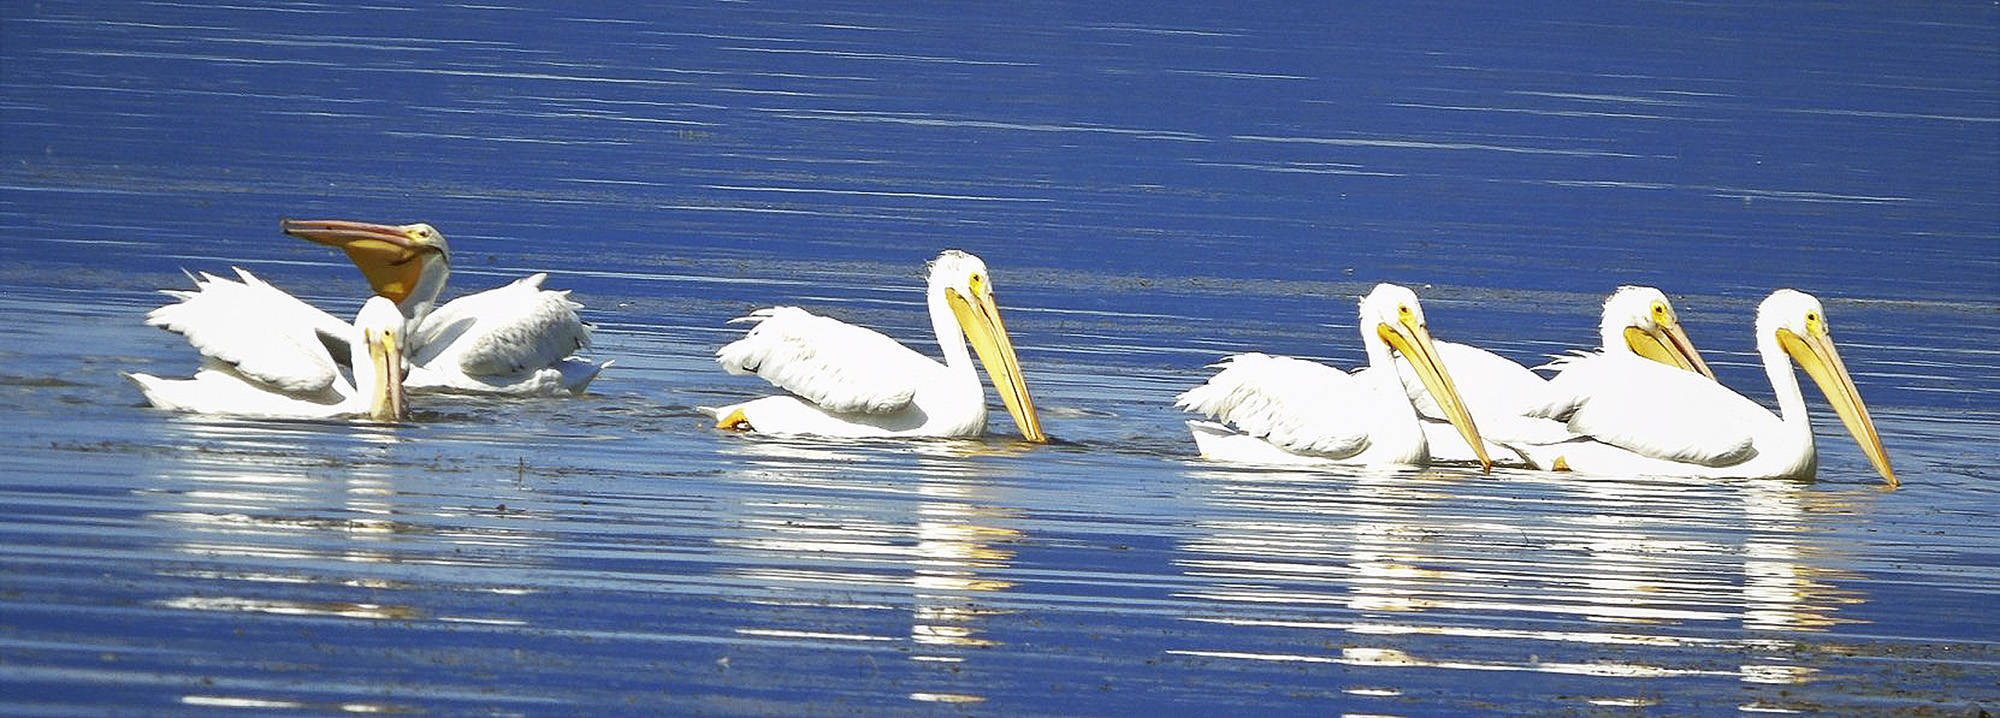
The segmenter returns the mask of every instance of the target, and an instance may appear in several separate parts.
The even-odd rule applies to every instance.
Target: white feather
[[[1200,455],[1207,460],[1268,466],[1311,466],[1338,463],[1336,459],[1290,452],[1263,439],[1246,434],[1219,423],[1200,420],[1191,420],[1186,422]]]
[[[743,338],[722,347],[717,353],[717,361],[731,374],[754,374],[829,412],[885,414],[908,408],[921,385],[935,377],[942,365],[878,332],[786,305],[758,310],[733,322],[750,322],[754,325]]]
[[[256,417],[305,418],[328,418],[353,414],[354,410],[341,393],[331,390],[311,394],[275,391],[272,386],[247,377],[226,365],[213,362],[204,365],[191,379],[179,380],[166,379],[142,373],[128,373],[124,375],[139,387],[149,405],[168,410]]]
[[[402,330],[403,317],[387,298],[376,297],[365,303],[355,325],[348,325],[343,342],[355,371],[352,382],[331,368],[334,364],[328,347],[316,341],[295,348],[301,357],[291,361],[329,367],[327,387],[311,389],[290,388],[255,377],[220,359],[206,355],[198,372],[191,379],[171,380],[138,373],[124,374],[139,387],[150,405],[169,410],[262,417],[321,418],[370,414],[376,399],[386,397],[393,407],[400,404],[401,387],[395,384],[396,368],[381,371],[371,362],[365,334],[377,332],[388,334]],[[294,349],[295,342],[280,331],[268,331],[259,339],[254,331],[237,338],[231,350],[254,356],[278,355]],[[224,288],[209,296],[209,300],[227,296],[231,289]],[[270,288],[245,276],[244,286]],[[209,331],[223,331],[207,324],[221,324],[220,319],[201,322]],[[211,277],[199,281],[212,287],[218,280]],[[278,348],[258,348],[265,343]],[[314,355],[308,363],[303,355]]]
[[[272,286],[240,268],[235,268],[240,282],[206,273],[189,276],[195,281],[195,290],[162,290],[178,300],[148,313],[145,323],[183,335],[199,353],[250,380],[290,393],[311,394],[329,391],[339,375],[334,356],[344,354],[352,326]]]
[[[536,273],[501,287],[460,297],[422,316],[411,336],[413,370],[406,385],[413,389],[440,389],[489,393],[526,394],[580,393],[603,367],[571,356],[590,344],[590,329],[577,314],[582,305],[569,299],[567,292],[540,289],[547,274]]]
[[[1754,441],[1758,432],[1778,423],[1771,411],[1699,374],[1631,355],[1606,354],[1558,360],[1559,373],[1549,383],[1549,402],[1539,413],[1565,422],[1569,430],[1649,458],[1714,467],[1739,464],[1756,455]]]
[[[1287,451],[1336,459],[1354,457],[1369,446],[1369,427],[1353,409],[1357,394],[1364,390],[1356,378],[1329,366],[1295,358],[1249,353],[1230,356],[1212,366],[1221,370],[1207,382],[1178,396],[1176,406],[1208,416]]]

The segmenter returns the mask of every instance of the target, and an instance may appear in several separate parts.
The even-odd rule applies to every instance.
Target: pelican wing
[[[940,364],[876,331],[810,313],[797,307],[783,306],[758,310],[734,321],[755,324],[743,338],[720,348],[716,360],[731,374],[754,374],[830,412],[888,413],[910,405],[919,381],[934,374]]]
[[[546,273],[536,273],[501,287],[464,296],[447,303],[425,316],[412,335],[413,361],[422,366],[438,360],[455,361],[462,373],[475,376],[511,375],[550,367],[590,344],[590,329],[577,314],[582,305],[570,299],[567,292],[540,289]]]
[[[1548,401],[1534,413],[1565,421],[1571,431],[1636,453],[1658,459],[1709,466],[1727,466],[1743,462],[1756,454],[1753,441],[1761,417],[1770,417],[1769,411],[1701,374],[1634,356],[1592,354],[1560,359],[1550,365],[1560,370],[1549,382]]]
[[[1340,458],[1356,455],[1368,446],[1368,426],[1346,410],[1360,389],[1356,378],[1326,365],[1300,359],[1251,353],[1229,356],[1214,366],[1221,369],[1208,382],[1177,397],[1177,406],[1209,416],[1289,451]]]
[[[351,325],[274,287],[241,268],[235,269],[240,281],[203,273],[191,276],[197,287],[193,290],[162,290],[179,300],[148,312],[146,324],[181,334],[203,356],[228,366],[243,376],[286,392],[309,394],[329,390],[339,376],[334,356],[347,347]]]

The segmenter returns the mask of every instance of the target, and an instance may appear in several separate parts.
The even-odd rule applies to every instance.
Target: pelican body
[[[1463,399],[1487,441],[1486,452],[1508,458],[1513,452],[1502,447],[1509,442],[1565,440],[1571,434],[1559,424],[1543,417],[1554,398],[1549,392],[1548,381],[1522,365],[1482,348],[1440,340],[1436,344],[1441,359],[1463,383]],[[1611,366],[1594,374],[1612,381],[1631,381],[1630,373],[1619,370],[1634,361],[1648,360],[1699,373],[1713,380],[1713,375],[1679,323],[1677,315],[1664,293],[1653,287],[1623,286],[1608,296],[1603,305],[1599,324],[1600,350],[1564,360],[1572,365],[1600,362]],[[1398,359],[1396,367],[1424,423],[1433,459],[1443,461],[1473,461],[1477,456],[1455,432],[1407,360]],[[1503,458],[1507,463],[1520,464],[1526,459]]]
[[[218,314],[203,311],[197,299],[205,293],[199,288],[195,292],[167,291],[184,300],[149,312],[148,323],[186,336],[203,355],[203,367],[189,380],[168,380],[141,373],[126,373],[153,407],[191,412],[279,418],[361,417],[380,422],[399,422],[407,415],[404,394],[405,361],[401,339],[405,321],[396,306],[386,298],[372,296],[362,307],[346,338],[353,381],[342,378],[328,344],[310,327],[293,322],[268,326],[217,321]]]
[[[985,394],[967,347],[969,342],[1025,440],[1046,442],[1011,342],[991,293],[990,278],[983,260],[968,253],[948,249],[931,262],[925,300],[944,363],[931,359],[878,332],[788,306],[761,309],[734,321],[753,324],[745,336],[718,349],[717,360],[730,374],[755,374],[792,394],[702,410],[715,417],[719,428],[783,435],[813,435],[835,437],[969,437],[985,433],[987,421]]]
[[[1233,355],[1214,366],[1222,369],[1204,384],[1178,396],[1176,405],[1218,420],[1188,422],[1203,458],[1250,463],[1331,463],[1369,465],[1426,465],[1433,458],[1416,408],[1393,367],[1398,355],[1409,362],[1417,378],[1484,467],[1491,470],[1480,435],[1430,335],[1416,295],[1405,287],[1381,283],[1360,301],[1359,329],[1370,368],[1351,375],[1315,362],[1256,353]]]
[[[338,220],[285,220],[281,225],[286,234],[342,249],[378,294],[393,301],[408,321],[412,365],[408,383],[413,390],[522,395],[580,394],[609,362],[599,365],[572,355],[590,344],[590,327],[576,314],[581,305],[569,299],[568,292],[541,289],[547,274],[537,273],[497,288],[463,296],[439,306],[437,302],[449,278],[450,252],[446,238],[429,224],[388,225]]]
[[[1579,438],[1556,443],[1515,445],[1541,468],[1564,468],[1581,472],[1709,477],[1810,478],[1816,474],[1817,454],[1803,393],[1791,366],[1794,362],[1812,378],[1865,454],[1890,486],[1898,484],[1872,420],[1832,341],[1825,313],[1818,298],[1796,290],[1780,289],[1761,302],[1755,318],[1756,349],[1780,408],[1776,413],[1706,377],[1659,362],[1630,357],[1615,361],[1557,361],[1559,372],[1549,383],[1554,400],[1543,413],[1564,422]]]

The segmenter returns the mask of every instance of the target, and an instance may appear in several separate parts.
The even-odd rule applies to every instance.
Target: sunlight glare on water
[[[0,488],[0,713],[23,714],[276,712],[1101,713],[1959,712],[2000,706],[2000,548],[1991,442],[2000,426],[2000,361],[1983,339],[2000,329],[2000,59],[1995,15],[1982,8],[1656,5],[1532,13],[1487,6],[1125,9],[1038,3],[991,9],[742,4],[552,9],[516,5],[40,3],[0,10],[0,300],[5,469]],[[1816,293],[1904,484],[1889,492],[1819,395],[1808,390],[1820,462],[1816,481],[1589,477],[1510,469],[1267,469],[1199,461],[1174,400],[1228,353],[1259,351],[1361,366],[1354,299],[1385,280],[1419,292],[1433,333],[1529,364],[1594,344],[1601,298],[1621,283],[1661,286],[1722,381],[1769,405],[1748,322],[1760,299],[1787,285]],[[585,397],[525,400],[420,394],[404,425],[195,417],[151,410],[119,372],[188,376],[198,361],[182,339],[142,323],[192,273],[243,267],[337,316],[352,317],[367,287],[341,255],[278,233],[285,217],[432,223],[452,238],[452,297],[546,271],[597,327],[592,357],[617,361]],[[934,356],[921,292],[924,263],[949,246],[983,256],[1052,444],[1025,444],[994,401],[988,438],[945,441],[768,439],[719,432],[697,411],[776,392],[713,361],[750,309],[789,303],[870,327]]]

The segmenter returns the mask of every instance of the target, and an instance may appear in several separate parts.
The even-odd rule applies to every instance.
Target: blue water
[[[2000,129],[2000,14],[1990,5],[1647,4],[1610,7],[1095,7],[1029,3],[981,9],[763,4],[546,9],[491,2],[456,6],[39,3],[0,6],[0,410],[0,713],[287,711],[1132,714],[1158,710],[1323,713],[1902,711],[2000,705],[2000,548],[1992,439],[2000,430]],[[1198,462],[1170,400],[1224,353],[1254,349],[1357,365],[1352,299],[1380,280],[1417,287],[1437,337],[1484,345],[1523,362],[1594,343],[1596,302],[1619,283],[1660,285],[1724,381],[1765,399],[1746,324],[1756,301],[1781,285],[1816,292],[1905,485],[1888,493],[1816,395],[1821,467],[1817,482],[1593,480],[1514,471],[1245,471]],[[140,323],[183,272],[245,267],[337,314],[352,314],[366,288],[341,257],[276,232],[280,217],[431,222],[452,238],[455,294],[547,270],[599,326],[594,356],[618,361],[585,398],[518,402],[426,396],[406,427],[197,419],[148,410],[117,372],[191,373],[186,344]],[[986,442],[840,443],[751,440],[710,431],[692,409],[772,392],[712,364],[730,318],[771,303],[799,303],[924,346],[921,266],[946,246],[985,257],[1054,446]]]

